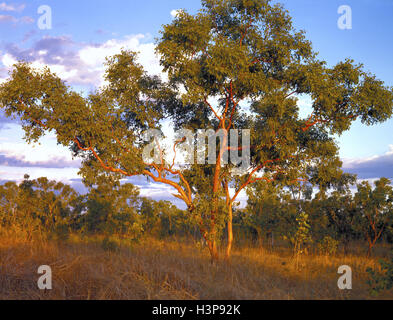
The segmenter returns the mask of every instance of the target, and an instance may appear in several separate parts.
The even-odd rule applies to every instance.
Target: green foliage
[[[301,212],[296,218],[297,228],[296,233],[293,235],[283,237],[291,242],[290,243],[293,245],[294,250],[294,254],[297,256],[302,254],[306,252],[307,248],[313,243],[310,233],[310,229],[311,227],[309,223],[309,216],[305,212]]]
[[[198,194],[195,200],[196,206],[192,213],[192,221],[199,226],[202,234],[206,240],[221,242],[224,229],[227,217],[227,212],[228,208],[226,206],[225,201],[217,197],[213,199],[209,196],[203,197]]]
[[[28,175],[25,175],[24,180],[18,185],[12,182],[5,183],[0,189],[1,225],[9,229],[13,229],[25,232],[28,239],[37,236],[41,236],[60,232],[61,226],[71,225],[76,217],[80,214],[80,199],[75,191],[69,186],[59,182],[49,180],[45,178],[39,178],[35,180],[30,180]]]
[[[107,237],[102,240],[101,245],[102,249],[106,250],[104,251],[114,252],[118,251],[120,249],[118,243],[114,240],[110,238]]]
[[[334,239],[333,238],[329,236],[325,236],[318,244],[318,249],[321,254],[327,255],[331,256],[336,254],[338,249],[339,241]]]
[[[344,174],[330,185],[333,189],[328,197],[323,189],[320,191],[312,202],[313,212],[315,222],[313,224],[315,230],[314,234],[315,238],[321,240],[326,236],[336,239],[343,243],[345,253],[348,248],[348,244],[350,240],[359,238],[359,232],[356,231],[356,218],[358,214],[350,187],[354,185],[356,181],[356,176],[348,174]]]
[[[89,233],[97,233],[109,235],[120,235],[127,238],[137,240],[143,235],[144,229],[142,217],[145,212],[138,212],[138,208],[140,203],[139,194],[139,190],[131,184],[118,184],[104,183],[91,189],[88,195],[86,204],[87,212],[81,217],[83,226],[82,230]]]
[[[297,209],[291,201],[289,193],[272,184],[266,184],[261,182],[254,185],[254,188],[248,188],[247,193],[248,197],[247,206],[245,210],[246,214],[243,218],[241,223],[255,232],[259,240],[261,240],[268,234],[272,233],[283,236],[293,232]]]
[[[373,189],[367,181],[365,181],[358,185],[358,190],[355,195],[354,199],[358,213],[356,226],[358,231],[363,233],[368,242],[369,247],[368,250],[368,254],[370,254],[373,246],[381,237],[385,229],[392,220],[393,218],[393,188],[389,179],[385,178],[381,178],[375,182],[375,188]]]
[[[381,270],[382,271],[374,270],[368,267],[367,271],[369,274],[369,279],[367,282],[370,288],[370,292],[373,296],[377,296],[383,291],[392,289],[393,285],[393,253],[392,251],[390,261],[382,260],[382,258],[379,262]]]
[[[186,211],[179,209],[168,201],[156,201],[146,198],[139,197],[139,191],[133,184],[112,184],[107,182],[89,189],[89,193],[85,195],[79,195],[69,186],[42,178],[32,180],[26,175],[24,181],[19,184],[8,182],[0,186],[0,228],[11,231],[25,233],[28,239],[35,237],[46,237],[60,241],[67,241],[72,233],[79,233],[83,235],[102,235],[119,239],[123,238],[131,243],[136,242],[148,236],[164,238],[172,236],[188,236],[192,234],[197,226],[191,221]]]

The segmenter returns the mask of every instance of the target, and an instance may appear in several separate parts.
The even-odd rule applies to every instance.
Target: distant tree
[[[244,223],[252,229],[256,231],[259,241],[262,241],[269,234],[273,240],[273,232],[281,236],[289,233],[289,228],[291,228],[291,223],[286,223],[289,221],[293,222],[290,217],[290,212],[296,213],[296,207],[291,204],[291,199],[289,193],[284,191],[276,185],[259,182],[247,190],[248,197],[246,211],[246,217],[243,219]]]
[[[139,212],[142,218],[144,231],[150,233],[158,233],[160,226],[159,213],[155,210],[156,205],[154,204],[156,203],[153,199],[145,197],[141,198],[141,203],[140,207]]]
[[[86,203],[87,213],[81,216],[82,222],[82,228],[91,233],[104,233],[108,235],[128,236],[133,239],[139,238],[142,234],[144,229],[142,219],[138,212],[138,208],[140,204],[139,193],[139,189],[132,184],[106,183],[102,182],[101,184],[90,188],[87,198],[87,205]]]
[[[201,233],[206,239],[212,259],[218,259],[217,240],[226,222],[228,233],[226,256],[230,256],[233,238],[232,229],[232,207],[240,193],[249,185],[258,181],[279,181],[283,186],[312,178],[309,174],[316,173],[323,179],[327,179],[339,162],[337,151],[332,135],[346,131],[357,118],[367,125],[384,121],[392,117],[393,93],[371,74],[364,71],[361,66],[348,59],[328,68],[325,62],[318,59],[304,33],[295,30],[288,12],[279,5],[272,5],[269,0],[202,0],[202,11],[193,16],[182,10],[171,23],[163,27],[157,48],[161,64],[170,79],[166,84],[156,77],[148,76],[136,61],[136,53],[125,51],[108,59],[106,77],[107,85],[86,97],[72,90],[60,79],[47,69],[33,70],[28,63],[18,63],[7,81],[0,86],[0,106],[8,116],[19,116],[28,142],[35,141],[47,132],[54,132],[59,143],[70,148],[75,155],[83,159],[80,172],[86,182],[93,182],[104,175],[112,175],[116,179],[138,175],[144,175],[156,182],[167,184],[176,190],[175,196],[183,201],[199,222]],[[204,166],[192,165],[176,168],[162,157],[153,163],[142,161],[143,145],[142,132],[147,128],[160,128],[160,121],[165,118],[173,120],[176,128],[221,130],[223,138],[216,153],[216,163]],[[238,176],[233,171],[241,164],[223,164],[222,157],[227,151],[241,152],[243,147],[228,149],[227,141],[235,141],[229,135],[229,129],[251,129],[251,152],[250,169]],[[313,113],[305,119],[300,116],[296,97],[301,94],[311,96]]]
[[[159,201],[155,203],[155,211],[158,213],[160,221],[160,237],[173,236],[178,230],[179,232],[181,227],[178,215],[183,210],[179,210],[175,205],[168,201]]]
[[[78,196],[78,194],[71,186],[58,182],[48,180],[45,176],[32,181],[32,184],[36,195],[37,211],[37,216],[41,221],[43,227],[47,230],[52,230],[55,226],[60,224],[69,226],[72,218],[72,208],[71,206]]]
[[[51,181],[44,177],[39,178],[35,180],[31,180],[29,176],[25,175],[23,181],[18,185],[13,182],[8,182],[0,187],[0,206],[2,214],[2,225],[9,230],[17,230],[27,232],[27,238],[31,240],[34,234],[44,236],[63,228],[65,233],[69,233],[73,221],[80,213],[78,205],[79,197],[78,193],[69,186],[59,182]]]
[[[6,182],[5,184],[0,186],[0,204],[1,212],[0,210],[1,216],[1,226],[9,228],[10,226],[15,225],[17,221],[18,212],[18,196],[19,192],[18,185],[14,182]]]
[[[342,241],[345,254],[347,251],[350,240],[354,238],[356,231],[356,218],[358,214],[355,202],[350,187],[356,184],[356,175],[344,174],[332,187],[334,188],[329,196],[319,194],[314,204],[316,211],[326,216],[328,220],[327,228],[326,229],[331,231],[330,236]]]
[[[373,247],[381,237],[385,229],[392,220],[393,216],[393,189],[390,180],[386,178],[382,178],[375,182],[375,188],[373,189],[367,181],[364,181],[357,186],[358,189],[355,198],[356,208],[358,212],[357,217],[357,225],[360,231],[364,234],[368,244],[368,255],[370,255]]]

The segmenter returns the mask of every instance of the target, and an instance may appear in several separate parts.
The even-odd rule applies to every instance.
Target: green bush
[[[308,252],[308,248],[313,242],[310,231],[311,227],[309,223],[309,215],[302,211],[297,218],[296,216],[297,229],[295,234],[291,236],[284,236],[284,240],[289,240],[293,247],[294,253],[297,256]]]
[[[370,294],[374,296],[380,295],[378,294],[383,291],[392,289],[393,285],[393,250],[390,256],[390,261],[383,260],[379,260],[381,271],[375,270],[368,268],[367,271],[370,277],[367,283],[370,288]]]
[[[334,239],[333,238],[329,236],[325,236],[318,244],[318,249],[320,254],[329,255],[335,255],[337,252],[339,241]]]
[[[106,237],[106,238],[103,239],[101,245],[102,249],[104,249],[106,251],[115,252],[119,250],[119,247],[118,243],[114,240]]]

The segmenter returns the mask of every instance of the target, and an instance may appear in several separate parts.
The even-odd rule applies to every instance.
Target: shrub
[[[104,249],[106,251],[115,252],[119,250],[119,247],[118,243],[114,240],[107,237],[105,238],[104,238],[101,244],[102,249]]]
[[[335,255],[337,252],[339,241],[334,239],[333,238],[329,236],[325,236],[318,244],[318,249],[320,254],[329,255]]]
[[[390,256],[390,261],[383,260],[379,260],[381,271],[375,270],[369,268],[366,270],[370,277],[367,283],[370,288],[370,294],[374,296],[380,295],[378,294],[383,291],[392,289],[393,285],[393,250]]]
[[[284,236],[284,240],[289,240],[293,247],[295,256],[298,256],[302,254],[307,252],[307,248],[311,245],[313,241],[310,232],[309,215],[302,211],[296,219],[297,227],[296,233],[292,236]]]

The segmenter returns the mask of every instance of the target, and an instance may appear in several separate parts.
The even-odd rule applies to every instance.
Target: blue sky
[[[30,0],[0,1],[0,81],[4,81],[8,70],[16,60],[25,59],[32,62],[36,67],[47,65],[78,90],[86,92],[101,84],[102,66],[105,56],[115,54],[123,47],[141,51],[140,61],[150,73],[160,74],[161,70],[154,54],[154,41],[162,25],[170,22],[172,18],[171,11],[182,8],[194,13],[200,8],[200,2],[196,0],[179,1],[175,0],[147,0],[143,1],[123,0],[88,0],[80,1]],[[389,86],[393,86],[393,42],[391,34],[393,30],[393,0],[282,0],[284,7],[288,9],[297,28],[306,30],[308,38],[320,54],[320,58],[332,65],[348,57],[364,64],[366,69],[374,73]],[[58,147],[54,138],[50,136],[43,139],[41,145],[29,146],[22,141],[23,134],[15,121],[11,122],[0,115],[0,181],[21,179],[24,173],[28,173],[34,178],[44,175],[79,185],[77,173],[78,162],[72,161],[67,151]],[[347,171],[358,173],[361,179],[374,179],[384,175],[393,179],[393,119],[383,124],[368,128],[356,122],[351,130],[339,137],[340,153]],[[340,16],[337,11],[341,5],[349,5],[352,10],[352,30],[344,30],[338,29],[337,22]],[[52,10],[52,30],[39,30],[37,23],[40,16],[37,11],[41,5],[49,5]],[[137,180],[144,193],[163,198],[169,190],[149,184],[144,180]],[[299,103],[307,109],[309,101],[302,99]]]

